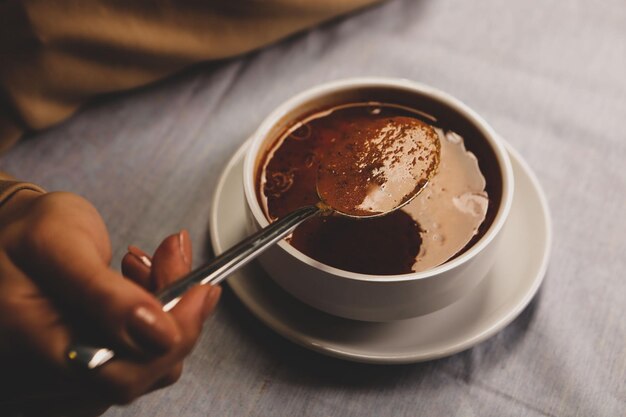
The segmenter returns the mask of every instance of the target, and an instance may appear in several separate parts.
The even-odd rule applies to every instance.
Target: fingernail
[[[149,257],[140,249],[132,245],[128,247],[128,253],[130,254],[136,258],[144,265],[149,268],[151,268],[152,264],[152,263]]]
[[[178,235],[179,239],[179,248],[180,254],[182,258],[186,265],[190,266],[190,263],[185,250],[186,241],[188,238],[188,232],[185,230],[181,230]]]
[[[206,296],[204,301],[203,310],[203,317],[205,321],[215,309],[220,297],[222,290],[221,286],[212,286],[211,289]]]
[[[163,320],[159,320],[158,316],[153,307],[145,306],[139,306],[134,309],[128,322],[127,329],[129,335],[133,341],[141,350],[154,353],[162,353],[168,350],[177,343],[180,336],[172,327]]]

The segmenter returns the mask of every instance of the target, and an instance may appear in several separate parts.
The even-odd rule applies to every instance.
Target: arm
[[[247,52],[324,21],[379,0],[234,0],[200,1],[191,0],[171,1],[137,0],[133,1],[85,0],[79,2],[71,0],[7,0],[0,3],[0,134],[0,143],[6,147],[26,131],[43,129],[68,117],[85,101],[100,94],[129,89],[153,82],[196,62],[223,59]]]

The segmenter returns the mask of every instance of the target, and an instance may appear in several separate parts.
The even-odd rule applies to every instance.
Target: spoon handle
[[[187,290],[195,285],[200,284],[216,285],[226,278],[229,274],[251,261],[272,245],[280,240],[294,230],[300,223],[321,212],[320,208],[316,206],[305,206],[294,211],[259,231],[237,244],[209,262],[192,271],[182,278],[163,289],[155,296],[163,305],[163,311],[169,311],[175,306]],[[67,357],[69,361],[88,369],[94,369],[106,363],[116,355],[111,349],[80,344],[72,344],[67,351]]]
[[[321,211],[317,206],[306,206],[296,210],[245,239],[208,263],[192,271],[186,276],[170,285],[160,292],[156,296],[163,305],[163,310],[168,311],[175,306],[185,292],[192,286],[196,284],[207,284],[216,285],[224,279],[232,272],[243,266],[274,244],[290,233],[301,223]]]

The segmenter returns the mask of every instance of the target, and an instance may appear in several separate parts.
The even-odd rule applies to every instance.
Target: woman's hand
[[[122,261],[123,276],[110,268],[111,250],[107,231],[100,216],[91,204],[77,195],[66,193],[41,194],[23,189],[0,208],[0,369],[0,410],[10,404],[35,415],[97,415],[113,404],[127,404],[143,394],[175,382],[180,376],[183,360],[193,349],[204,321],[215,307],[220,294],[220,287],[198,286],[189,291],[170,313],[164,313],[158,301],[150,294],[187,273],[191,265],[191,244],[186,231],[164,239],[152,258],[137,248],[132,248]],[[75,370],[66,359],[66,350],[72,341],[84,341],[89,335],[97,335],[97,342],[116,349],[119,357],[95,371]]]

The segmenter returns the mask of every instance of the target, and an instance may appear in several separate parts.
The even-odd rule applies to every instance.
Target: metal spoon
[[[289,234],[301,223],[314,216],[336,214],[356,218],[370,218],[383,216],[407,204],[420,193],[436,170],[439,162],[439,137],[432,127],[412,118],[394,117],[382,122],[378,120],[366,129],[361,129],[354,135],[349,135],[329,149],[318,169],[317,191],[320,201],[316,204],[297,209],[247,238],[206,264],[194,270],[158,293],[156,297],[163,305],[163,311],[167,312],[176,305],[189,288],[196,285],[215,285],[259,255],[269,247]],[[81,344],[72,344],[67,351],[67,360],[88,369],[96,369],[116,356],[112,349]],[[355,203],[354,194],[363,196]]]

